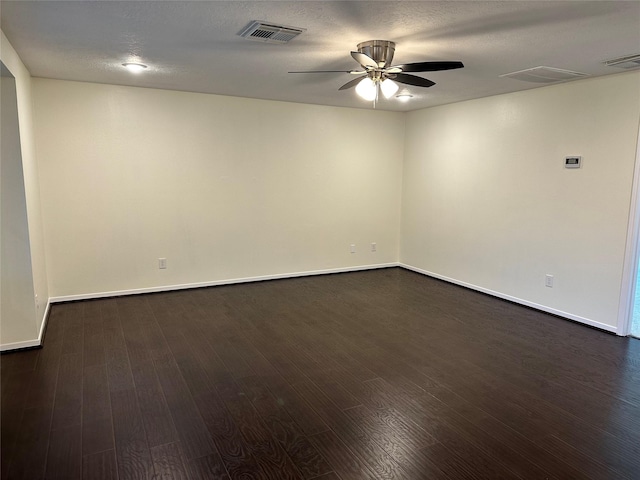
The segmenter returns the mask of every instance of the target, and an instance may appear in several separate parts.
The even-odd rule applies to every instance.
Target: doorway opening
[[[636,159],[634,169],[633,185],[631,199],[624,267],[619,320],[619,335],[630,335],[640,340],[640,128],[639,126],[636,148]]]
[[[633,177],[633,184],[630,201],[630,207],[622,281],[622,285],[619,309],[617,334],[624,336],[630,335],[640,340],[640,127],[639,125],[636,147],[636,156]]]
[[[631,320],[631,324],[630,335],[640,339],[640,264],[637,269],[635,280],[635,293],[634,297],[633,310]]]

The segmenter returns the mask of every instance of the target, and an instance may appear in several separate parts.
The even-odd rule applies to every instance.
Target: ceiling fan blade
[[[401,65],[397,65],[389,68],[399,67],[404,72],[422,72],[435,71],[455,69],[464,67],[463,63],[458,61],[436,61],[432,62],[422,62],[412,63]]]
[[[351,73],[354,71],[291,71],[287,73],[291,73],[334,73]]]
[[[359,64],[360,64],[364,67],[378,68],[378,66],[377,62],[367,55],[359,52],[353,51],[352,50],[351,55]]]
[[[390,76],[394,81],[405,84],[422,87],[430,87],[436,84],[430,80],[414,75],[401,73]]]
[[[364,78],[366,78],[366,74],[362,76],[354,79],[346,83],[339,88],[339,90],[345,90],[354,87]]]

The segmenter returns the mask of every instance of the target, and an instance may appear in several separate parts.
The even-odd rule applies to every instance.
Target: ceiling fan
[[[398,90],[398,83],[421,87],[430,87],[436,84],[432,81],[416,75],[412,75],[406,72],[425,72],[455,69],[464,67],[463,63],[458,61],[440,61],[411,63],[400,65],[391,65],[395,49],[395,43],[387,40],[371,40],[357,44],[357,51],[352,51],[351,56],[361,65],[362,69],[342,71],[296,71],[287,73],[347,73],[360,76],[342,85],[338,90],[345,90],[355,87],[358,94],[366,100],[377,102],[380,90],[386,98],[391,98]]]

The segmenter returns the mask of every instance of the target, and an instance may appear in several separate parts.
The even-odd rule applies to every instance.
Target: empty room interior
[[[640,217],[640,1],[471,1],[467,2],[325,1],[1,1],[1,256],[0,263],[1,479],[298,479],[313,480],[390,479],[640,479],[640,344],[636,310]]]

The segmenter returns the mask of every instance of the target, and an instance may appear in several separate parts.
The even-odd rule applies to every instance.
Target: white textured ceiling
[[[406,87],[415,97],[406,105],[395,100],[380,100],[377,109],[404,111],[541,86],[498,76],[506,73],[542,65],[581,72],[595,76],[623,72],[615,68],[603,66],[601,62],[614,57],[640,53],[640,1],[445,1],[329,1],[274,2],[270,1],[187,2],[159,1],[1,1],[1,27],[33,76],[61,79],[160,88],[325,105],[371,108],[371,104],[357,98],[354,90],[338,91],[339,86],[353,78],[347,74],[287,74],[293,70],[349,70],[358,66],[348,54],[361,42],[374,39],[391,40],[397,42],[394,64],[439,60],[459,60],[465,64],[465,69],[417,74],[437,82],[432,88]],[[258,43],[241,38],[236,34],[253,19],[306,28],[306,32],[285,45]],[[139,61],[150,66],[143,74],[133,75],[120,66],[125,61]]]

